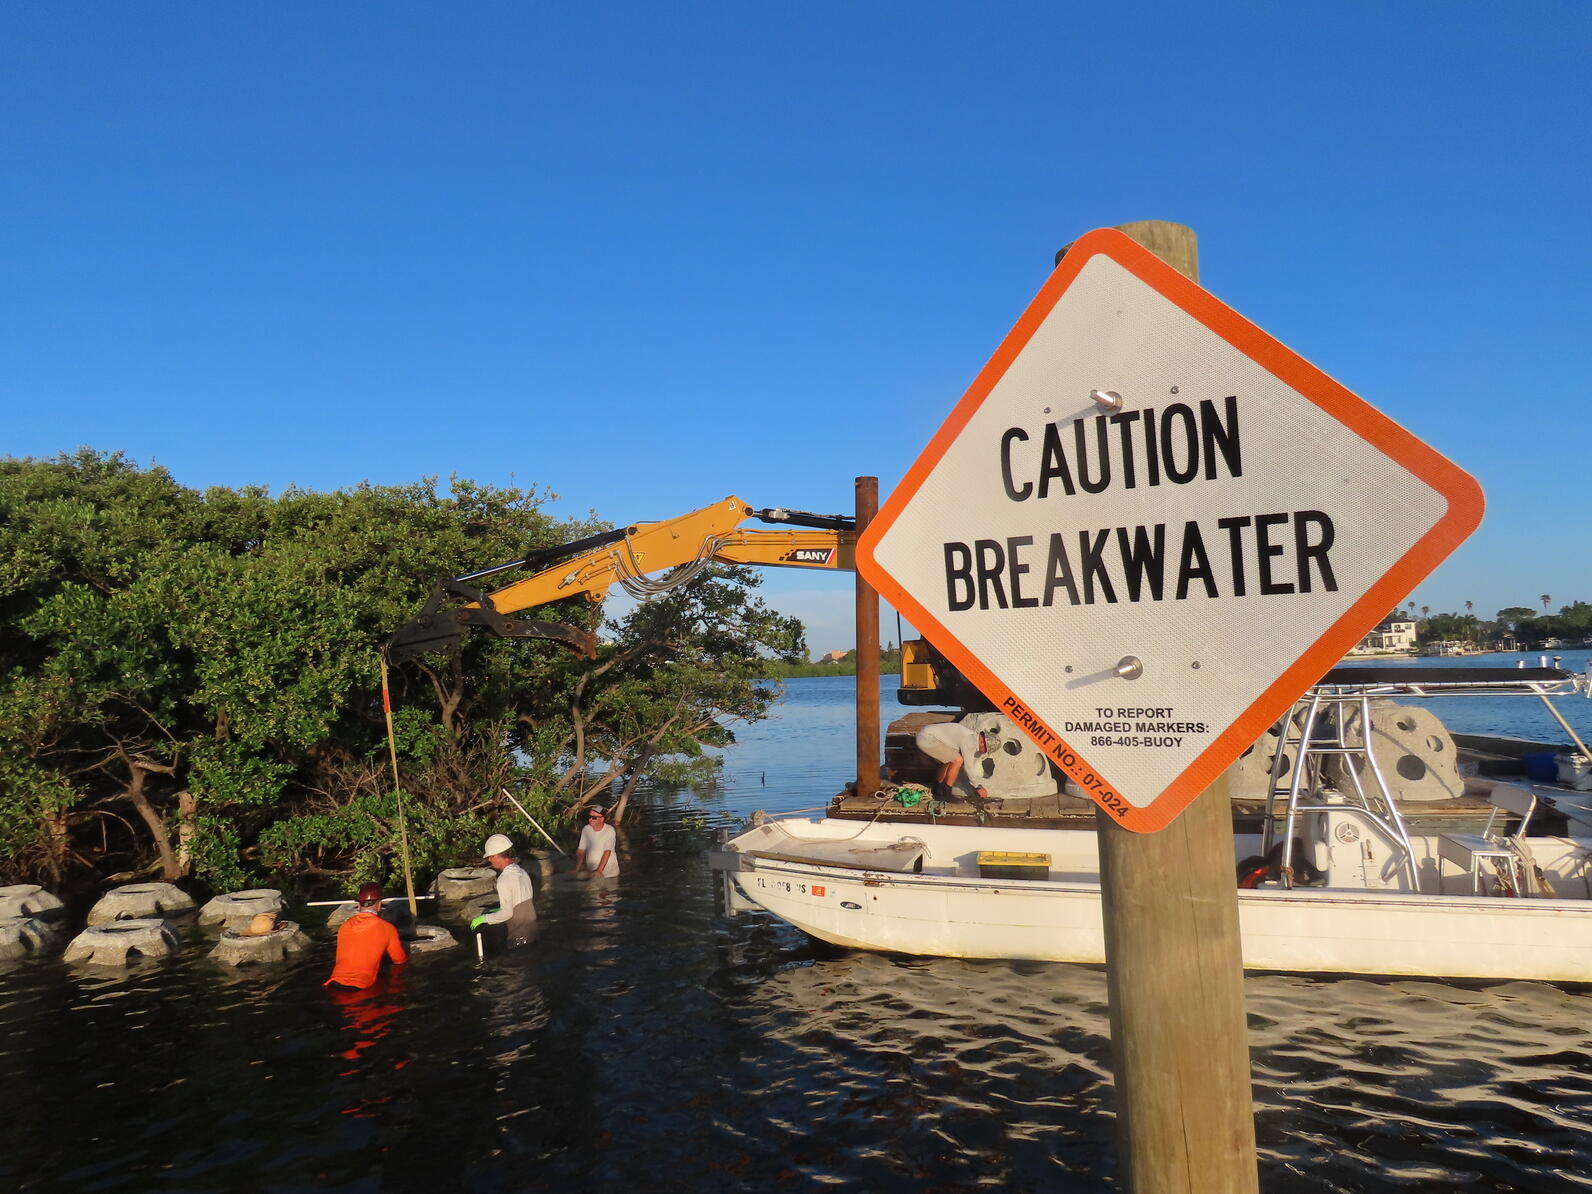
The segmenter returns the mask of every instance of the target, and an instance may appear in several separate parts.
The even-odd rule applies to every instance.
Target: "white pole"
[[[1539,690],[1538,694],[1552,715],[1569,736],[1580,753],[1587,758],[1592,759],[1592,754],[1575,731],[1560,713],[1546,694]]]
[[[539,824],[506,788],[502,788],[501,792],[554,847],[561,854],[568,856],[557,843]]]

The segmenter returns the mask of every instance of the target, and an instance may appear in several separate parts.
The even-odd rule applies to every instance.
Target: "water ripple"
[[[715,919],[702,849],[715,818],[768,793],[755,778],[756,792],[730,784],[704,796],[656,793],[629,833],[636,857],[612,892],[552,885],[538,897],[543,933],[536,947],[478,963],[470,948],[416,958],[399,981],[358,1000],[337,1000],[321,986],[332,956],[325,932],[301,960],[256,976],[216,966],[198,949],[121,974],[46,962],[0,967],[0,1189],[34,1192],[433,1191],[473,1187],[569,1191],[743,1191],[749,1189],[1100,1191],[1118,1190],[1105,972],[1080,966],[896,958],[827,950],[765,916]],[[1554,1193],[1592,1186],[1592,993],[1533,983],[1454,984],[1272,975],[1246,981],[1262,1186],[1271,1194],[1409,1190]],[[811,709],[803,732],[827,732],[821,710]]]

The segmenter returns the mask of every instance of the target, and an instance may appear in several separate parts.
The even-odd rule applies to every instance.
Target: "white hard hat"
[[[501,834],[493,834],[486,841],[484,845],[484,854],[488,857],[509,853],[513,848],[513,843],[508,836]]]

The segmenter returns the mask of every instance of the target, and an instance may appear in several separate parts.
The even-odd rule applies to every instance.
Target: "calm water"
[[[1433,710],[1453,732],[1488,733],[1553,743],[1567,742],[1567,737],[1537,697],[1491,697],[1434,698],[1424,703]],[[1584,649],[1548,652],[1493,654],[1456,658],[1376,661],[1375,667],[1514,668],[1519,664],[1535,669],[1545,657],[1549,664],[1577,674],[1585,674],[1592,653]],[[1592,746],[1592,703],[1584,695],[1556,700],[1556,706],[1582,739]]]
[[[416,958],[397,987],[342,1004],[320,988],[332,951],[324,932],[305,961],[256,976],[223,973],[197,945],[177,961],[106,973],[50,961],[0,966],[0,1191],[623,1190],[1087,1191],[1116,1189],[1104,973],[1087,967],[828,955],[771,920],[716,920],[701,848],[710,829],[760,807],[780,812],[821,805],[842,781],[852,746],[850,680],[793,680],[777,720],[746,728],[712,791],[653,795],[642,819],[627,827],[628,867],[615,893],[552,885],[538,896],[545,933],[536,948],[479,965],[464,949]],[[1464,984],[1258,976],[1247,980],[1263,1188],[1269,1191],[1551,1191],[1592,1189],[1592,994],[1533,983]],[[1547,738],[1534,711],[1515,734]],[[1572,707],[1577,726],[1592,735],[1585,708]],[[887,698],[883,721],[902,712]]]

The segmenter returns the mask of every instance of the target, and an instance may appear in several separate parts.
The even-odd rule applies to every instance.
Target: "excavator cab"
[[[968,681],[956,667],[926,639],[903,640],[901,655],[902,666],[901,683],[897,690],[897,699],[902,705],[954,708],[967,712],[993,711],[996,707],[984,694]]]

